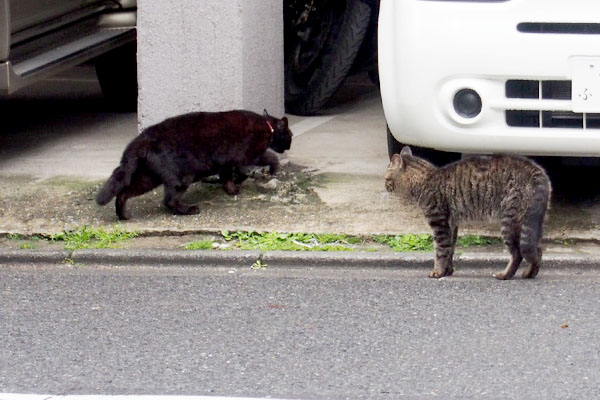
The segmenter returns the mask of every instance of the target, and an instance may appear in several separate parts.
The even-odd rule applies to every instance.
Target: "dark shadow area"
[[[104,98],[92,65],[81,65],[57,77],[40,82],[8,96],[0,96],[0,107],[2,118],[0,126],[0,160],[6,160],[22,153],[32,151],[66,138],[81,135],[120,113],[112,111],[110,106]]]
[[[558,205],[565,205],[581,207],[589,207],[600,203],[600,167],[597,159],[590,158],[574,159],[565,159],[557,157],[541,157],[536,159],[546,170],[551,180],[553,188],[553,193],[552,198],[554,203]]]
[[[342,110],[345,112],[351,112],[354,110],[359,110],[362,102],[377,97],[380,102],[379,86],[371,81],[367,73],[357,73],[347,78],[344,83],[335,93],[325,105],[317,114],[320,116],[337,114]]]

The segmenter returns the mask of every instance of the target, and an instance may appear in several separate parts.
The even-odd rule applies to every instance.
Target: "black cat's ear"
[[[402,150],[401,151],[400,155],[403,156],[412,156],[412,152],[409,146],[404,146]]]
[[[287,117],[280,118],[282,119],[277,120],[277,126],[278,130],[285,131],[288,127],[288,122]]]

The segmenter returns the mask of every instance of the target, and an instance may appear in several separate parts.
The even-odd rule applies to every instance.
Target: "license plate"
[[[574,112],[583,113],[600,113],[600,57],[575,57],[570,60],[572,83],[572,104]]]

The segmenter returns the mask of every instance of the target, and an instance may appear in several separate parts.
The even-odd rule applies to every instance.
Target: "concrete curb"
[[[344,252],[308,251],[304,252],[282,251],[272,251],[264,253],[261,260],[269,267],[275,267],[288,268],[300,265],[310,267],[348,268],[357,267],[400,268],[430,268],[433,264],[433,258],[432,254],[426,253],[358,252]]]
[[[298,266],[332,268],[431,268],[433,264],[433,253],[363,252],[317,252],[269,251],[265,252],[234,250],[230,251],[208,250],[128,250],[103,249],[99,250],[53,251],[27,250],[0,250],[0,265],[41,263],[60,264],[66,261],[77,264],[110,265],[180,266],[187,267],[250,267],[259,259],[270,268],[289,268]],[[543,268],[600,268],[600,255],[564,254],[550,254],[545,256]],[[461,254],[456,257],[454,265],[458,268],[502,268],[508,260],[508,254],[498,253],[481,253]]]
[[[200,250],[125,250],[104,249],[102,250],[78,250],[74,251],[70,258],[75,264],[132,265],[173,266],[234,267],[235,266],[246,265],[250,266],[260,258],[261,251],[222,251]]]
[[[70,252],[65,250],[61,251],[51,251],[29,250],[0,250],[0,264],[8,264],[12,263],[19,264],[44,263],[54,264],[57,263],[61,263],[69,257]]]

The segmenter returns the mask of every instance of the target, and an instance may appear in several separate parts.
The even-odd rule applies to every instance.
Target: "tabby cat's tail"
[[[542,172],[533,176],[533,194],[532,203],[526,212],[523,220],[520,243],[521,252],[524,254],[537,254],[539,250],[539,245],[541,241],[543,233],[543,225],[546,212],[549,207],[549,203],[551,191],[550,181],[546,174]]]
[[[128,158],[126,160],[122,160],[121,164],[114,170],[111,176],[105,184],[100,189],[96,196],[96,202],[100,205],[104,205],[111,201],[119,192],[130,184],[133,173],[136,171],[138,164],[138,157]]]

